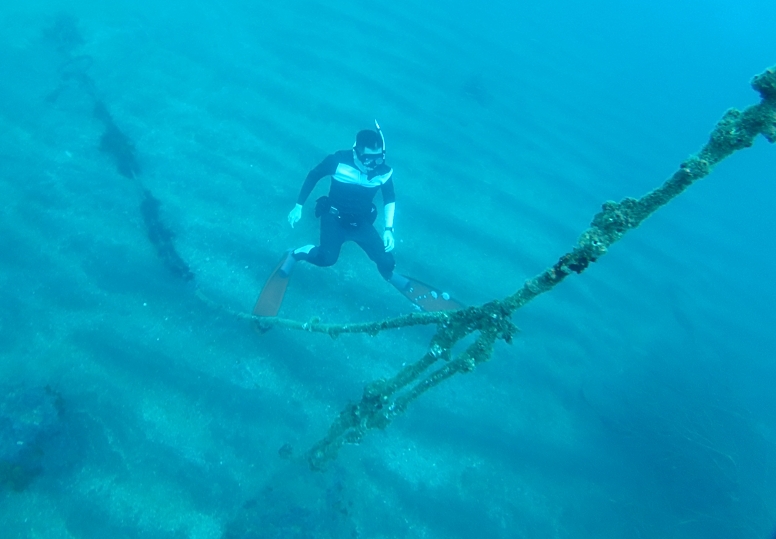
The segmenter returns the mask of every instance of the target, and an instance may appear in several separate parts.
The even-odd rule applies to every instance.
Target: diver
[[[419,308],[425,310],[444,310],[460,308],[460,304],[451,299],[449,295],[421,282],[395,272],[395,262],[392,252],[395,246],[394,230],[395,196],[392,168],[386,164],[385,138],[376,120],[374,129],[358,131],[353,148],[332,153],[309,172],[301,188],[295,205],[288,215],[288,221],[292,228],[301,218],[304,205],[317,183],[325,177],[331,176],[329,195],[316,199],[314,216],[320,219],[320,245],[306,245],[287,252],[268,279],[253,311],[257,316],[277,316],[291,273],[297,261],[304,261],[320,267],[332,266],[337,261],[343,244],[348,241],[356,242],[376,265],[380,274]],[[379,191],[382,195],[384,224],[381,235],[374,226],[378,212],[373,200]]]
[[[395,195],[392,168],[385,163],[385,142],[378,123],[374,122],[378,130],[363,130],[358,132],[352,149],[339,151],[326,157],[323,161],[309,172],[298,195],[296,204],[288,215],[288,222],[292,227],[301,219],[303,206],[316,184],[324,177],[331,176],[331,183],[329,195],[317,199],[314,213],[320,220],[320,241],[318,246],[306,245],[291,251],[282,267],[282,272],[289,273],[296,261],[302,260],[321,267],[333,265],[338,259],[342,245],[347,241],[355,241],[376,265],[382,276],[401,290],[408,284],[407,279],[394,273],[395,261],[391,252],[395,247],[394,231]],[[373,225],[378,214],[373,200],[379,190],[383,203],[384,228],[381,236]]]

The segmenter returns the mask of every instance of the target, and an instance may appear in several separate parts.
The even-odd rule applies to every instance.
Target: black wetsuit
[[[319,198],[316,207],[316,214],[321,220],[320,244],[310,250],[309,254],[297,253],[293,256],[298,260],[304,260],[318,266],[331,266],[337,261],[342,245],[347,241],[355,241],[377,265],[379,271],[385,279],[390,279],[395,265],[393,255],[385,251],[383,240],[373,225],[377,213],[373,201],[377,191],[381,191],[384,204],[393,203],[395,199],[391,168],[385,164],[378,165],[374,170],[364,172],[355,164],[353,150],[343,150],[328,156],[308,174],[297,199],[298,204],[303,205],[318,182],[325,176],[331,176],[331,185],[328,197]]]

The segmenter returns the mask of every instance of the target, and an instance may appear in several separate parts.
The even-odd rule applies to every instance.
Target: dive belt
[[[345,212],[336,207],[331,204],[328,196],[322,196],[316,200],[315,215],[318,219],[325,214],[333,216],[341,226],[356,227],[367,225],[372,225],[376,219],[377,213],[375,205],[371,204],[368,213],[363,213]]]

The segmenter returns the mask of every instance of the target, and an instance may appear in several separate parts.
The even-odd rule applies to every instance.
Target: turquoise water
[[[329,152],[351,146],[354,134],[377,118],[384,129],[397,189],[397,260],[399,270],[444,288],[471,305],[510,294],[569,249],[604,201],[640,195],[657,186],[706,141],[708,133],[726,109],[756,103],[749,79],[775,63],[776,5],[759,0],[625,6],[605,1],[543,6],[289,1],[285,3],[28,3],[0,8],[0,210],[0,445],[0,455],[21,455],[21,464],[0,458],[0,536],[12,538],[363,538],[575,537],[768,538],[776,524],[776,336],[774,148],[763,139],[731,158],[611,249],[608,256],[516,313],[521,335],[471,375],[457,377],[422,397],[388,428],[344,449],[326,473],[311,473],[302,457],[346,404],[359,398],[365,383],[392,374],[424,354],[432,331],[425,327],[337,339],[280,329],[261,335],[228,311],[249,313],[262,284],[283,250],[318,238],[310,202],[294,230],[285,221],[306,172]],[[359,249],[349,244],[334,268],[297,267],[281,315],[300,320],[369,321],[411,312],[411,306],[384,281]],[[176,250],[197,278],[187,283],[170,272],[149,240],[141,211],[142,188],[152,193]],[[139,167],[135,181],[123,176],[99,144],[106,125],[92,114],[98,99],[134,146]],[[222,306],[204,304],[197,292]]]

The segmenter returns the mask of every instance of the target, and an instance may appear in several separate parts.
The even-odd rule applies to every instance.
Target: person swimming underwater
[[[342,245],[349,240],[359,245],[376,265],[378,270],[383,277],[402,291],[409,281],[394,271],[395,261],[392,252],[395,245],[394,231],[395,197],[393,170],[386,162],[385,143],[379,124],[375,123],[377,130],[363,130],[358,132],[352,149],[338,151],[328,156],[309,172],[301,188],[295,205],[288,215],[288,221],[292,227],[301,219],[305,202],[318,182],[326,176],[332,177],[329,195],[317,199],[315,207],[315,216],[320,218],[320,245],[305,245],[290,252],[281,268],[283,272],[290,273],[296,261],[305,261],[320,267],[332,266],[338,260]],[[378,233],[374,225],[378,213],[373,201],[378,192],[382,194],[384,225],[382,234]]]
[[[291,273],[297,262],[302,261],[321,267],[333,266],[338,260],[343,243],[350,241],[357,243],[376,265],[380,274],[419,308],[425,310],[450,310],[462,307],[447,294],[421,282],[395,272],[395,260],[392,252],[395,246],[394,223],[396,201],[392,169],[386,162],[385,138],[379,125],[375,120],[375,129],[360,130],[351,149],[337,151],[329,155],[308,173],[298,194],[296,203],[286,218],[292,227],[302,219],[304,205],[318,182],[327,176],[331,178],[329,194],[316,200],[314,215],[320,219],[320,239],[318,245],[309,244],[288,251],[270,276],[254,309],[254,314],[261,316],[276,316]],[[379,191],[381,193],[383,204],[383,233],[379,233],[374,225],[378,212],[373,200]]]

